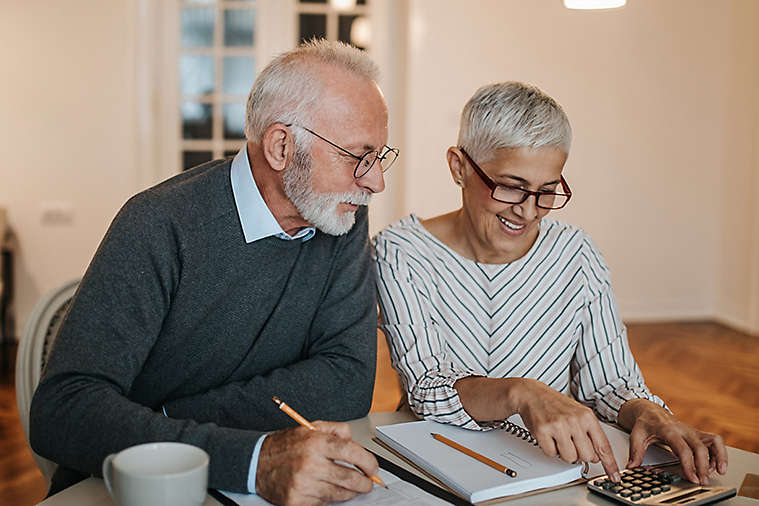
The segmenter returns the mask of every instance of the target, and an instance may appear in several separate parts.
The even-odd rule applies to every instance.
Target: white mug
[[[205,502],[208,477],[209,455],[202,449],[188,444],[171,442],[144,444],[130,447],[118,453],[109,455],[104,459],[102,467],[103,478],[109,493],[118,506],[200,506]]]

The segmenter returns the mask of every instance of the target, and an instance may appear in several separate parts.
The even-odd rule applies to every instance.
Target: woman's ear
[[[463,188],[465,187],[464,177],[466,161],[463,154],[459,148],[453,146],[448,148],[446,156],[450,171],[455,184]]]
[[[281,171],[288,167],[293,156],[294,150],[294,137],[288,126],[282,123],[274,123],[267,128],[262,136],[261,147],[265,158],[270,167],[276,171]]]

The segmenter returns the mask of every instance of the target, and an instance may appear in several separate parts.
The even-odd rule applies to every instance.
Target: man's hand
[[[607,438],[598,420],[592,410],[538,381],[529,379],[522,379],[518,395],[518,412],[546,455],[553,457],[560,456],[565,462],[601,462],[605,471],[613,481],[619,481],[619,469]]]
[[[671,448],[680,461],[683,473],[689,481],[703,485],[707,485],[709,476],[715,469],[721,474],[725,474],[727,470],[727,452],[721,436],[700,431],[683,423],[663,408],[645,399],[633,399],[625,403],[620,410],[618,419],[620,424],[630,430],[630,459],[627,466],[634,467],[640,465],[647,447],[654,442],[664,442]]]
[[[354,465],[369,475],[376,475],[378,471],[376,459],[368,452],[352,440],[349,426],[342,423],[315,421],[314,425],[318,430],[314,431],[301,427],[276,432],[267,436],[261,447],[256,477],[256,493],[274,504],[291,505],[319,505],[348,500],[361,493],[369,493],[373,487],[372,481],[360,472],[335,462],[339,461]]]

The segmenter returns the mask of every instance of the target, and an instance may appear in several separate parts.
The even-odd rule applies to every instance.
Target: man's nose
[[[381,162],[377,160],[367,173],[355,180],[358,186],[373,193],[380,193],[385,189],[384,174],[383,174]]]

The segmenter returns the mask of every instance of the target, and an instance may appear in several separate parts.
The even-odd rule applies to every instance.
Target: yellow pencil
[[[279,407],[283,411],[294,420],[302,426],[314,431],[318,430],[317,428],[283,401],[281,401],[278,397],[274,396],[272,399]],[[366,475],[368,478],[376,484],[388,489],[386,484],[377,476]]]
[[[466,447],[439,434],[435,433],[430,434],[437,440],[471,457],[505,474],[511,477],[516,477],[517,473],[505,466]]]

